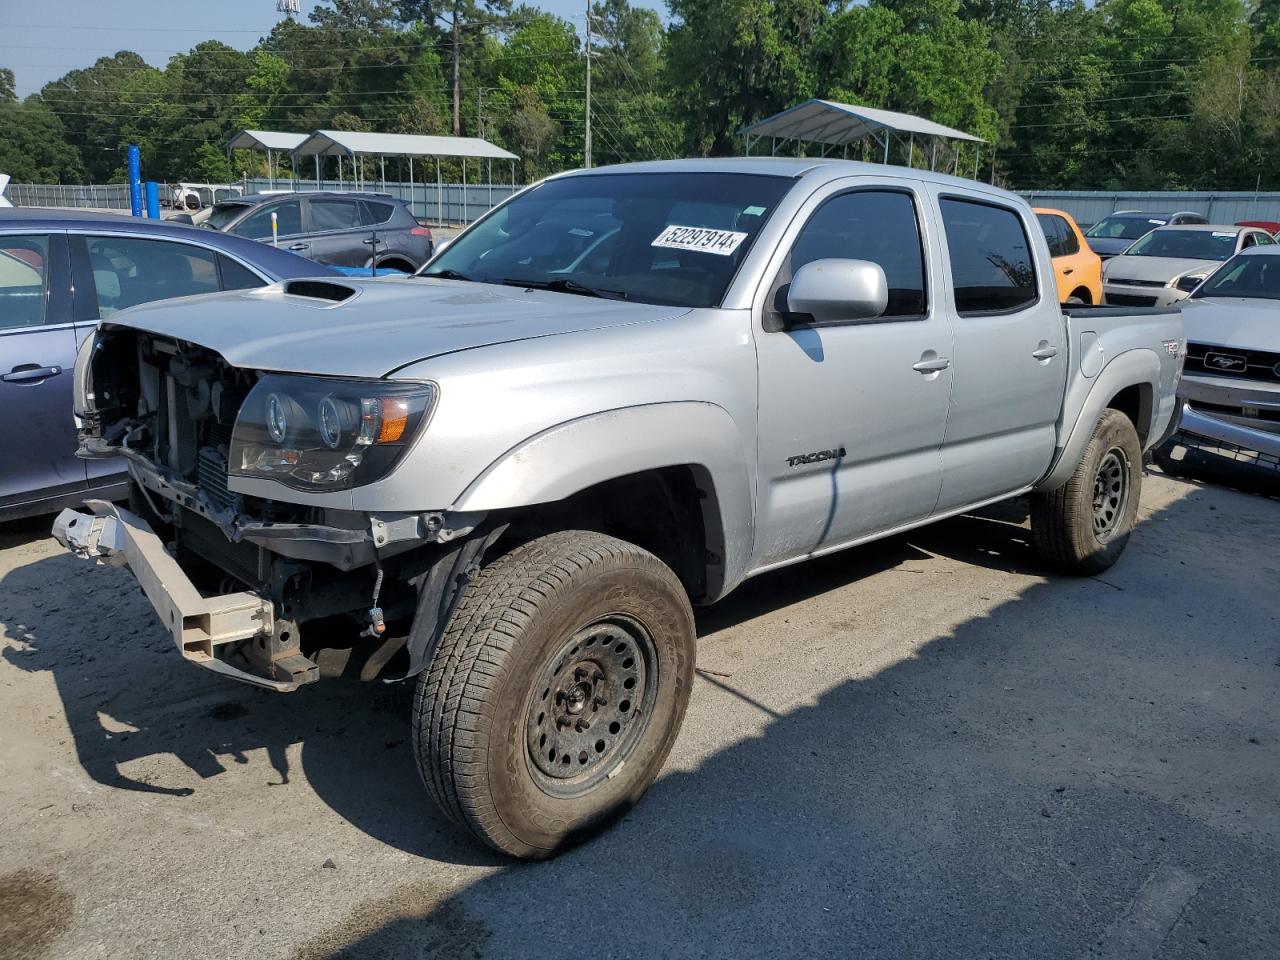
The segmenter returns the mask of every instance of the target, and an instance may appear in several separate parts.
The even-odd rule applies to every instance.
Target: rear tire
[[[1142,448],[1133,424],[1122,412],[1108,408],[1100,419],[1076,469],[1067,483],[1055,490],[1031,496],[1031,534],[1036,552],[1045,563],[1064,573],[1082,576],[1096,575],[1112,566],[1124,551],[1136,519],[1142,480]]]
[[[566,531],[531,540],[484,568],[464,594],[417,685],[411,730],[421,778],[444,813],[488,845],[518,858],[542,859],[563,851],[613,823],[637,802],[658,774],[674,742],[688,704],[695,659],[695,630],[690,602],[674,573],[653,555],[629,543],[594,532]]]

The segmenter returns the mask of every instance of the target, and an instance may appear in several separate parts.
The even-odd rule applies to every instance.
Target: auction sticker
[[[672,248],[719,255],[732,255],[748,235],[743,232],[685,226],[672,224],[668,226],[652,243],[652,247]]]

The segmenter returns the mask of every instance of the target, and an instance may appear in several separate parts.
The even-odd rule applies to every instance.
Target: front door
[[[0,234],[0,412],[0,509],[32,500],[83,490],[86,480],[85,462],[76,457],[77,439],[72,412],[72,376],[77,344],[69,313],[69,275],[64,234]]]
[[[938,511],[958,509],[1026,488],[1041,477],[1049,465],[1055,449],[1057,420],[1063,400],[1068,357],[1064,320],[1058,305],[1055,279],[1046,258],[1033,256],[1030,238],[1039,227],[1016,208],[978,190],[935,188],[946,244],[951,293],[944,307],[951,317],[954,339],[952,400],[943,449],[944,477]]]
[[[939,301],[938,279],[927,272],[925,250],[936,263],[937,240],[917,181],[893,182],[877,176],[874,187],[860,188],[857,178],[824,188],[807,203],[770,267],[771,280],[758,308],[759,425],[755,569],[779,564],[927,517],[934,509],[941,482],[941,450],[951,386],[951,328]],[[786,289],[792,274],[807,262],[830,257],[877,262],[885,271],[890,293],[886,313],[875,320],[818,325],[786,313]]]

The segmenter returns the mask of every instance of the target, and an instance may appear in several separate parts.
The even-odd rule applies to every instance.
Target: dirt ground
[[[183,663],[127,573],[73,559],[47,538],[48,518],[0,528],[0,958],[651,957],[1280,958],[1280,501],[1155,475],[1147,479],[1140,526],[1123,561],[1100,578],[1046,578],[1031,560],[1017,503],[756,579],[700,618],[699,677],[684,730],[664,773],[646,799],[610,834],[550,864],[511,864],[462,838],[430,805],[411,763],[404,697],[387,688],[329,682],[281,696],[237,685]]]

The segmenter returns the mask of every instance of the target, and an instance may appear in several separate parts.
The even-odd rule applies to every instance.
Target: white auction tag
[[[653,247],[680,249],[726,256],[732,255],[747,236],[744,232],[674,225],[669,225],[652,243]]]

